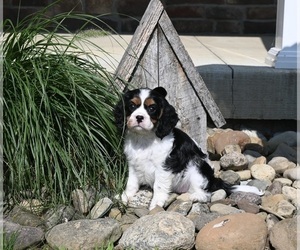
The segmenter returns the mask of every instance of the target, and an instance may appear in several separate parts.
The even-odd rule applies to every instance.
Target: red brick
[[[188,5],[182,6],[183,5],[178,5],[176,6],[170,6],[166,8],[166,11],[170,18],[200,18],[205,17],[205,8],[200,6],[192,6]]]
[[[207,8],[207,15],[206,13],[207,18],[219,20],[221,19],[224,20],[235,20],[242,19],[244,15],[242,9],[234,7],[229,7],[229,8],[225,6],[221,6],[219,7],[213,7]]]
[[[89,14],[103,14],[112,13],[113,11],[113,1],[109,0],[88,0],[85,5],[86,11]]]
[[[275,33],[276,25],[276,21],[245,21],[244,24],[244,29],[243,33],[246,34],[273,34]]]
[[[175,28],[179,34],[201,34],[206,33],[204,34],[209,34],[213,33],[213,21],[205,20],[190,20],[178,19],[176,20],[172,20],[172,22]]]
[[[143,16],[144,13],[150,1],[151,0],[122,0],[118,2],[117,11],[118,13],[123,14],[134,17],[139,17]]]
[[[265,19],[263,20],[270,19],[276,19],[277,10],[276,6],[272,7],[272,6],[270,7],[252,7],[247,9],[247,19]]]
[[[216,23],[216,27],[215,32],[223,34],[242,34],[242,30],[243,26],[241,21],[221,21]]]
[[[73,11],[79,12],[83,12],[84,11],[84,7],[81,0],[62,0],[58,2],[54,5],[53,6],[52,8],[54,13],[61,13]]]
[[[223,4],[227,1],[225,0],[166,0],[164,1],[166,5],[179,4]]]
[[[245,5],[260,5],[271,4],[275,4],[276,2],[276,0],[226,0],[227,5],[228,4]]]
[[[47,6],[48,4],[48,0],[12,0],[12,5],[17,6],[34,6],[38,7],[43,6]]]

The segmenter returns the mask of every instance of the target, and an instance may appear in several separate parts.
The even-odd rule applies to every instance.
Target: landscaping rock
[[[242,213],[243,211],[234,207],[233,207],[219,203],[215,203],[217,204],[213,204],[210,208],[210,211],[213,212],[219,213],[219,214],[223,215],[239,213]]]
[[[148,208],[150,204],[153,195],[152,191],[145,189],[141,189],[143,190],[139,190],[129,202],[128,205],[128,207],[146,207]]]
[[[145,216],[136,221],[131,227],[126,230],[119,241],[119,248],[129,248],[137,250],[143,250],[159,248],[161,250],[186,249],[191,249],[194,244],[194,237],[195,227],[192,221],[180,214],[175,212],[160,212],[160,213]]]
[[[260,180],[272,181],[275,177],[276,174],[274,169],[270,166],[266,164],[256,164],[252,166],[251,166],[250,170],[253,177],[254,178]]]
[[[243,181],[251,179],[251,171],[249,170],[242,170],[244,171],[239,171],[235,172],[239,175],[241,181]]]
[[[78,220],[60,224],[52,228],[46,235],[46,239],[48,243],[51,247],[55,249],[59,249],[63,248],[75,250],[82,250],[93,249],[107,246],[109,242],[113,242],[117,241],[120,237],[122,233],[119,224],[116,220],[109,218],[100,218],[102,219],[90,220]]]
[[[9,216],[12,222],[14,222],[23,226],[35,227],[39,227],[42,229],[46,228],[45,227],[45,221],[41,218],[35,214],[24,208],[19,206],[15,206],[11,212],[10,212]]]
[[[267,157],[268,161],[269,161],[275,157],[277,157],[279,156],[287,158],[290,161],[296,163],[297,161],[297,153],[295,149],[289,146],[284,143],[280,143],[282,144],[279,144],[275,151],[270,155]]]
[[[286,219],[281,221],[277,223],[271,228],[270,233],[270,242],[274,249],[279,250],[293,250],[297,249],[297,239],[300,239],[300,233],[298,229],[297,231],[297,218],[299,219],[299,217],[294,217],[295,218]]]
[[[232,170],[228,170],[226,171],[222,171],[219,176],[223,181],[229,184],[234,185],[239,184],[240,182],[240,177],[237,173]]]
[[[95,219],[100,218],[106,214],[109,210],[111,207],[113,203],[109,198],[105,197],[106,198],[101,199],[95,204],[90,213],[90,215],[91,219]]]
[[[246,169],[248,166],[248,161],[244,155],[238,152],[235,152],[235,151],[228,154],[223,155],[220,160],[220,165],[222,169],[227,170],[236,170],[234,171],[242,170]]]
[[[59,224],[67,222],[73,220],[79,219],[83,219],[84,217],[75,211],[75,208],[71,206],[59,205],[55,208],[50,209],[45,213],[44,217],[46,228],[49,229]]]
[[[184,201],[177,199],[179,200],[174,201],[168,208],[167,211],[172,212],[176,212],[181,214],[185,216],[187,215],[190,210],[192,206],[192,201],[190,200]]]
[[[91,187],[84,189],[74,189],[71,195],[73,203],[73,205],[77,211],[78,211],[83,214],[87,214],[95,203],[96,192],[95,188]]]
[[[292,147],[296,147],[297,145],[297,133],[294,131],[285,131],[285,132],[274,135],[267,143],[267,147],[269,155],[270,154],[272,154],[280,144],[284,144],[289,146]]]
[[[195,246],[197,250],[209,250],[216,249],[220,250],[237,249],[249,250],[258,249],[264,249],[265,245],[267,241],[267,236],[268,232],[266,224],[263,219],[259,216],[253,214],[245,213],[237,214],[223,216],[216,219],[212,221],[202,228],[198,234],[196,238]]]
[[[243,192],[234,192],[228,197],[231,199],[236,203],[237,203],[242,200],[246,200],[247,202],[252,203],[258,205],[260,205],[262,201],[261,197],[258,195],[253,193]]]
[[[24,226],[19,225],[19,224],[5,220],[0,222],[3,226],[3,230],[5,234],[5,238],[8,242],[10,241],[14,242],[13,250],[17,250],[26,249],[30,247],[32,247],[40,243],[41,243],[44,238],[44,231],[38,227]]]
[[[268,163],[268,165],[270,165],[274,169],[276,173],[280,174],[284,173],[284,171],[288,169],[295,168],[296,166],[296,164],[290,161],[284,157],[279,156],[271,159]]]
[[[217,201],[223,199],[225,199],[227,195],[225,191],[222,189],[216,191],[212,194],[211,198],[211,202]]]
[[[208,146],[209,144],[211,149],[210,153],[216,153],[220,155],[221,155],[226,145],[239,145],[242,151],[244,150],[245,145],[251,142],[250,138],[246,133],[239,131],[226,130],[228,131],[221,131],[220,133],[216,133],[213,135],[208,137]]]
[[[300,167],[295,167],[297,168],[289,169],[285,170],[283,174],[283,177],[287,178],[294,181],[295,180],[300,180]]]

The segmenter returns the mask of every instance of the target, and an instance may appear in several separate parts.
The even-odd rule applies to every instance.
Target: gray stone
[[[281,194],[282,192],[282,188],[283,186],[281,182],[275,181],[268,187],[267,191],[268,190],[272,195],[277,194]]]
[[[6,220],[0,222],[3,226],[3,232],[4,230],[6,240],[9,242],[11,241],[15,243],[13,249],[16,250],[27,249],[36,245],[40,243],[44,238],[44,233],[42,229],[36,227],[26,226],[22,226],[16,223],[11,222]]]
[[[95,204],[90,213],[91,219],[95,219],[100,218],[106,214],[109,210],[111,207],[113,203],[109,198],[105,197],[102,199],[101,199]]]
[[[252,213],[255,214],[259,213],[259,209],[260,210],[259,206],[253,203],[251,203],[245,199],[244,199],[237,201],[237,206],[239,209],[244,211],[248,213]]]
[[[281,183],[283,187],[284,186],[292,186],[292,182],[293,184],[292,180],[289,180],[291,179],[280,177],[282,178],[276,178],[275,177],[274,182],[277,181]]]
[[[73,205],[77,211],[81,212],[83,214],[87,214],[95,203],[96,192],[95,188],[91,187],[84,189],[76,189],[72,191],[71,195],[73,203]]]
[[[270,242],[274,249],[279,250],[293,250],[297,249],[297,239],[300,239],[300,232],[297,228],[297,219],[300,217],[293,217],[295,218],[286,219],[281,221],[277,223],[271,228],[270,233]]]
[[[300,167],[298,167],[291,169],[286,169],[288,170],[284,171],[283,176],[284,177],[289,179],[293,181],[296,180],[300,180]]]
[[[220,160],[220,165],[222,169],[227,170],[243,170],[247,168],[248,166],[248,161],[244,155],[240,153],[234,151],[234,152],[227,154],[223,155]]]
[[[296,166],[296,164],[290,161],[284,157],[279,157],[279,156],[271,159],[268,163],[271,167],[273,167],[276,173],[280,174],[284,173],[284,171],[291,168],[295,168]]]
[[[294,204],[297,205],[297,196],[300,197],[300,191],[295,188],[287,186],[284,186],[282,189],[282,194],[290,201]]]
[[[251,163],[257,158],[261,157],[262,156],[259,152],[252,150],[248,149],[243,152],[243,153],[245,157],[249,160],[249,163]]]
[[[145,189],[141,189],[143,190],[140,190],[129,200],[128,207],[146,207],[148,208],[151,201],[153,195],[152,191]]]
[[[297,188],[295,189],[300,189],[300,180],[297,180],[292,183],[292,187]]]
[[[237,173],[232,170],[226,170],[228,171],[223,171],[221,172],[219,177],[224,181],[232,185],[239,184],[240,182],[240,177]]]
[[[60,224],[52,228],[46,235],[46,239],[48,243],[51,247],[55,249],[59,249],[63,248],[75,250],[82,250],[93,249],[97,247],[106,247],[110,241],[113,243],[119,239],[122,233],[121,229],[117,221],[113,219],[109,218],[100,218],[102,219],[90,220],[78,220]]]
[[[263,180],[258,180],[254,179],[250,181],[246,184],[250,186],[254,186],[256,187],[260,190],[264,191],[271,185],[271,181],[267,180],[269,181]]]
[[[192,202],[191,200],[185,201],[180,200],[176,200],[168,207],[167,211],[172,212],[176,212],[181,214],[185,216],[186,215],[187,215],[190,210],[192,206]]]
[[[268,214],[266,217],[266,221],[268,229],[268,230],[272,230],[271,229],[275,224],[279,222],[279,220],[276,216],[272,214]]]
[[[297,145],[297,133],[294,131],[285,131],[285,132],[274,135],[267,143],[267,145],[268,153],[270,154],[274,152],[278,146],[279,145],[283,143],[287,145],[292,147],[296,147]]]
[[[257,204],[255,205],[260,205],[262,201],[261,197],[258,195],[253,193],[243,192],[235,192],[231,194],[229,198],[233,200],[236,204],[237,203],[242,200],[245,200],[249,202],[250,203]]]
[[[215,203],[217,204],[213,204],[210,208],[210,211],[213,212],[215,212],[223,215],[239,213],[242,213],[243,211],[234,207],[227,205],[226,205],[219,203]]]
[[[282,144],[279,144],[275,151],[270,155],[267,158],[269,162],[272,158],[280,156],[287,158],[290,161],[296,163],[297,161],[297,153],[295,149],[289,146],[284,143],[280,143]]]
[[[194,223],[195,227],[197,232],[201,230],[206,224],[221,216],[220,214],[215,212],[210,212],[212,213],[204,213],[200,215],[196,214],[190,214],[186,217],[189,219]]]
[[[83,219],[83,216],[79,214],[75,211],[75,208],[71,206],[59,205],[56,208],[50,209],[45,213],[44,218],[47,229],[54,227],[55,225],[70,221],[70,220]]]
[[[280,201],[277,205],[276,212],[280,215],[286,218],[288,218],[292,217],[293,214],[296,209],[291,203],[286,200],[284,200]]]
[[[140,207],[142,208],[136,208],[133,210],[134,214],[140,218],[144,216],[149,214],[149,210],[146,208],[144,207]]]
[[[32,213],[26,209],[23,209],[25,208],[19,206],[15,206],[9,214],[11,221],[19,224],[23,226],[38,227],[39,227],[42,229],[46,228],[45,227],[45,221],[41,218],[35,214]]]
[[[211,202],[217,201],[218,200],[225,199],[227,195],[225,191],[223,189],[219,189],[221,190],[218,190],[213,193],[212,192],[211,198]]]
[[[210,210],[207,204],[198,202],[197,203],[193,203],[192,207],[189,214],[196,214],[200,215],[206,213],[210,213]]]
[[[128,248],[138,250],[140,249],[143,250],[159,248],[161,250],[186,249],[192,249],[194,242],[194,237],[195,227],[192,221],[180,214],[175,212],[160,212],[160,213],[145,216],[136,221],[131,227],[126,230],[119,241],[119,248]]]
[[[273,178],[274,180],[276,174],[274,169],[270,166],[266,164],[254,164],[256,165],[252,165],[250,169],[251,173],[252,177],[259,180],[273,181]]]

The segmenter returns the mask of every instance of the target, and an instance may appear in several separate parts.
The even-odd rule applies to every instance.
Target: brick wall
[[[175,27],[179,34],[206,34],[213,35],[232,34],[236,35],[271,34],[275,34],[277,0],[162,0],[166,10]],[[58,13],[72,11],[96,15],[101,15],[101,19],[119,33],[133,33],[138,25],[138,21],[142,16],[150,0],[62,0],[56,4],[47,12],[50,17]],[[52,0],[22,0],[20,5],[18,0],[3,0],[3,10],[4,18],[16,19],[18,15],[22,18],[41,9],[54,1]],[[82,24],[78,21],[73,20],[66,23],[70,29],[75,30]]]

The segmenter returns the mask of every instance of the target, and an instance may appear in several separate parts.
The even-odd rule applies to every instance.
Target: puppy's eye
[[[136,104],[131,102],[128,107],[129,107],[129,110],[133,111],[134,110],[138,107],[137,106]]]
[[[157,108],[157,106],[155,105],[150,105],[147,109],[147,110],[149,113],[153,113],[156,112]]]

